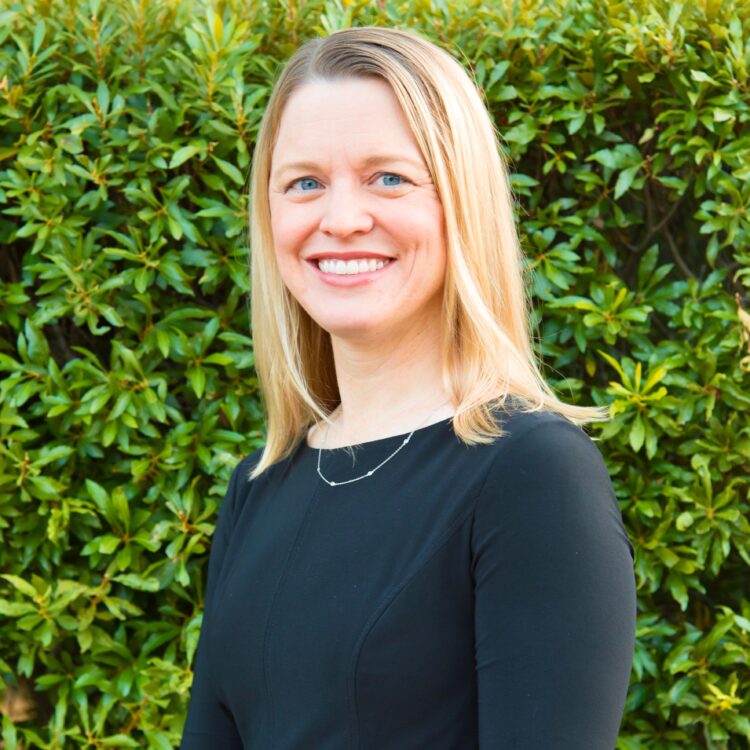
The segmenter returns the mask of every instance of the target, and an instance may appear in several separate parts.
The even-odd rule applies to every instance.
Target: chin
[[[350,339],[355,340],[359,338],[371,336],[377,334],[383,330],[383,325],[377,321],[373,321],[371,318],[364,320],[349,320],[345,322],[328,320],[319,321],[319,325],[332,336],[341,339]]]

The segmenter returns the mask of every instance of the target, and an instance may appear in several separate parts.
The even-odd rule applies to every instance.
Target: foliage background
[[[350,25],[380,24],[414,28],[451,51],[481,83],[512,165],[522,235],[533,275],[538,344],[549,380],[569,402],[611,404],[612,421],[595,427],[636,552],[639,617],[632,675],[618,749],[750,748],[750,604],[748,600],[750,449],[750,319],[745,311],[750,291],[750,7],[742,1],[646,2],[381,0],[260,2],[176,0],[4,0],[0,12],[0,662],[3,691],[3,748],[176,747],[179,743],[201,618],[205,565],[216,513],[233,466],[265,439],[247,305],[246,184],[255,134],[275,73],[300,41]]]

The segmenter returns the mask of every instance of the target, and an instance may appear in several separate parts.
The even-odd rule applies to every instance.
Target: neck
[[[325,443],[326,448],[355,444],[412,431],[427,421],[424,426],[453,416],[455,409],[442,381],[439,340],[423,330],[391,339],[380,346],[371,341],[368,346],[358,345],[332,337],[334,358],[341,403],[333,415],[333,424],[329,427]],[[321,447],[327,425],[321,423],[314,444]]]

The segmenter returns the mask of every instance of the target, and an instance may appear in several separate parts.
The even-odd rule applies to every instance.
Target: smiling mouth
[[[355,275],[365,273],[371,273],[380,269],[393,262],[393,259],[377,259],[373,258],[363,259],[357,260],[350,260],[346,261],[339,259],[319,259],[312,262],[323,272],[338,275]]]

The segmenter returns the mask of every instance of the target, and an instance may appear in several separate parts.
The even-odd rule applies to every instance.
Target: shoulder
[[[260,447],[255,450],[243,458],[235,467],[232,473],[231,481],[236,483],[241,487],[250,484],[253,480],[249,477],[252,471],[258,463],[262,455],[264,448]]]
[[[251,453],[240,460],[233,468],[229,479],[221,512],[231,517],[234,517],[236,507],[243,502],[255,480],[250,480],[250,474],[259,460],[263,450],[262,448],[258,448]]]
[[[541,527],[549,528],[551,534],[569,525],[576,516],[583,525],[593,519],[620,519],[620,511],[603,457],[596,443],[582,428],[555,412],[544,411],[531,413],[514,413],[501,419],[506,435],[493,444],[494,455],[477,501],[475,522],[480,526],[512,523],[517,527],[525,525],[537,530]]]
[[[590,468],[603,463],[602,455],[593,439],[582,428],[556,412],[550,411],[525,412],[513,411],[508,414],[504,414],[498,420],[505,434],[493,444],[494,451],[493,468],[499,464],[512,463],[525,470],[542,463],[549,467],[553,465],[560,467],[576,465],[583,468],[576,460],[585,459],[584,464]]]

